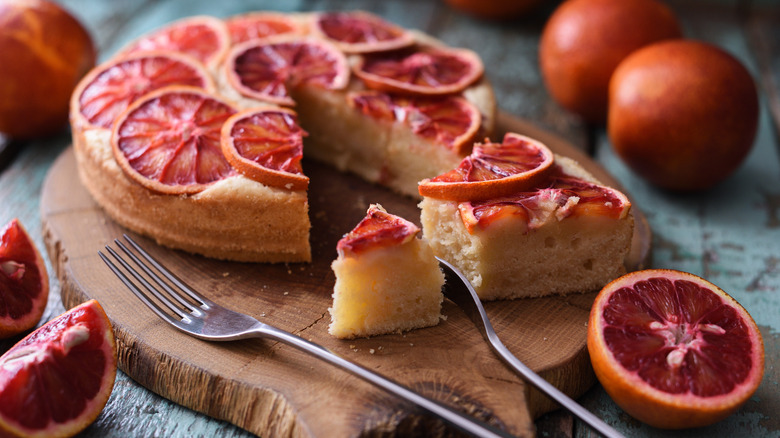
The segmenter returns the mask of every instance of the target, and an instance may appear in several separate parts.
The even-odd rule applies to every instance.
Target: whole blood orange
[[[34,327],[41,318],[47,304],[49,289],[49,281],[44,262],[35,245],[21,224],[17,219],[13,219],[0,232],[0,338],[5,338],[21,333]]]
[[[571,0],[562,3],[553,13],[544,27],[540,42],[539,58],[543,79],[552,97],[563,107],[579,115],[591,123],[602,123],[606,120],[609,80],[615,68],[624,58],[637,49],[651,43],[665,39],[681,37],[682,33],[676,17],[667,6],[655,0]]]
[[[617,68],[610,84],[609,103],[608,134],[616,153],[637,173],[655,185],[669,190],[690,191],[706,189],[730,176],[744,160],[751,149],[757,130],[759,111],[757,90],[750,74],[737,59],[721,49],[703,42],[687,40],[678,40],[653,44],[632,54]]]
[[[67,437],[75,435],[94,421],[106,405],[114,384],[117,368],[117,358],[115,341],[111,325],[104,311],[97,301],[91,300],[59,316],[27,336],[0,357],[0,435],[11,436]]]
[[[53,134],[65,128],[68,120],[68,105],[71,93],[79,80],[95,63],[96,53],[91,37],[81,24],[68,12],[54,3],[44,0],[9,0],[0,2],[0,132],[14,138],[27,139]]]
[[[683,428],[704,426],[721,420],[735,411],[756,391],[762,379],[764,367],[764,350],[762,337],[757,326],[746,310],[720,288],[697,276],[679,271],[652,269],[627,274],[604,286],[594,302],[589,319],[587,343],[596,376],[612,399],[630,415],[657,428]]]

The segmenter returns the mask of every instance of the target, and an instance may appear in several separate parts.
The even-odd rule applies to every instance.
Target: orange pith
[[[83,80],[74,94],[74,99],[77,99],[78,111],[91,125],[110,129],[114,120],[134,101],[141,96],[156,89],[171,85],[185,85],[198,87],[210,90],[214,89],[213,81],[203,66],[193,58],[173,52],[152,52],[132,55],[126,58],[114,59],[95,69]]]
[[[323,41],[296,37],[282,36],[260,40],[250,41],[235,47],[230,53],[226,66],[228,79],[236,90],[247,97],[287,106],[296,105],[290,96],[290,90],[303,85],[312,85],[328,89],[340,89],[345,87],[349,78],[349,72],[345,55],[333,46]]]
[[[479,129],[481,124],[481,114],[475,106],[462,97],[448,96],[439,98],[391,95],[385,93],[368,91],[350,93],[347,98],[351,106],[355,107],[365,114],[377,119],[405,123],[418,135],[428,140],[453,150],[459,154],[466,152]]]
[[[221,143],[223,152],[228,161],[241,173],[254,180],[270,186],[292,190],[307,190],[309,179],[303,174],[300,161],[303,155],[303,137],[307,134],[298,126],[296,113],[287,109],[267,108],[263,109],[250,109],[236,114],[226,121],[221,132]]]
[[[321,13],[316,15],[314,29],[318,31],[320,35],[329,40],[346,53],[362,53],[392,50],[408,46],[414,43],[414,39],[411,34],[398,26],[392,24],[372,14],[360,11],[340,12]]]
[[[337,248],[340,255],[355,255],[372,249],[395,245],[407,242],[415,237],[420,230],[416,225],[398,216],[387,213],[382,207],[374,203],[368,209],[367,214],[355,228],[339,240]]]
[[[193,194],[202,191],[210,184],[233,174],[233,169],[222,154],[220,142],[220,132],[225,121],[236,112],[231,106],[205,91],[193,87],[173,86],[161,89],[146,95],[134,102],[117,120],[114,126],[111,141],[115,159],[127,176],[150,189],[164,194]]]
[[[480,59],[475,53],[468,50],[421,46],[390,52],[362,55],[360,60],[354,67],[354,73],[370,88],[390,92],[411,94],[436,95],[459,93],[482,77],[484,67]]]
[[[755,323],[745,309],[724,291],[700,277],[679,271],[652,269],[628,274],[605,286],[594,302],[588,327],[588,348],[596,375],[614,401],[632,416],[655,427],[666,428],[684,428],[705,426],[721,420],[735,411],[755,392],[763,376],[764,360],[763,340]]]
[[[458,201],[474,201],[499,198],[532,189],[545,181],[551,171],[555,156],[545,145],[528,137],[507,132],[502,143],[487,142],[475,145],[471,155],[464,158],[456,169],[430,179],[421,180],[418,188],[421,195],[440,199]]]
[[[230,17],[225,20],[231,39],[232,44],[239,44],[250,40],[264,38],[276,35],[287,34],[299,34],[304,32],[292,20],[281,14],[260,12],[243,14]]]
[[[61,315],[29,335],[0,357],[0,435],[62,437],[75,435],[95,420],[107,402],[113,387],[117,368],[116,346],[111,326],[103,310],[96,301],[91,300]]]

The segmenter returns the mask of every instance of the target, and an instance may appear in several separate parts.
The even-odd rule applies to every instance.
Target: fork
[[[437,257],[440,266],[445,274],[445,280],[444,295],[462,309],[477,327],[497,355],[510,367],[527,381],[585,422],[605,437],[612,438],[623,438],[621,434],[534,372],[510,352],[498,337],[476,292],[471,284],[459,269],[441,258]]]
[[[227,341],[251,338],[266,338],[282,342],[338,367],[415,405],[460,430],[479,437],[510,437],[507,433],[463,414],[439,402],[421,395],[389,379],[341,357],[326,348],[283,330],[261,322],[248,315],[233,311],[216,304],[195,291],[163,266],[125,233],[124,238],[141,257],[140,258],[117,238],[114,243],[150,278],[156,283],[157,288],[128,263],[121,255],[108,245],[104,247],[129,274],[168,309],[164,309],[148,296],[103,253],[98,251],[99,256],[117,276],[142,302],[167,323],[192,336],[206,341]],[[167,282],[148,266],[150,265],[165,278]],[[162,293],[158,287],[163,289],[167,294]]]

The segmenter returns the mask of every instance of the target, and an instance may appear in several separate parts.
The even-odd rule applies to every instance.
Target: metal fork
[[[301,350],[353,374],[403,399],[440,418],[449,424],[465,432],[481,437],[510,437],[507,433],[463,414],[431,399],[425,397],[389,379],[351,362],[323,347],[280,329],[261,322],[250,316],[221,307],[196,292],[164,267],[127,235],[123,235],[125,239],[141,258],[116,238],[115,243],[157,286],[150,282],[136,270],[110,246],[105,247],[117,262],[168,309],[163,309],[122,272],[106,255],[98,251],[99,256],[130,290],[155,313],[169,324],[194,337],[210,341],[228,341],[249,338],[264,338],[276,340]],[[167,282],[149,267],[147,263],[163,276]],[[163,289],[166,294],[162,294],[158,287]]]
[[[462,309],[477,327],[495,352],[504,362],[535,387],[550,397],[604,436],[611,438],[623,438],[621,434],[534,372],[513,355],[506,347],[499,338],[488,318],[482,303],[473,287],[460,270],[448,262],[437,257],[440,265],[445,274],[445,280],[444,295]]]

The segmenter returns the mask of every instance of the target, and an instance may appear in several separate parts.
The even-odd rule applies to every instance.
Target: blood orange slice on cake
[[[117,367],[116,347],[111,325],[101,306],[96,301],[91,300],[59,316],[27,336],[0,357],[0,436],[15,436],[65,437],[75,435],[94,421],[106,405],[114,384]]]
[[[588,326],[588,348],[596,375],[608,393],[618,405],[635,418],[659,428],[683,428],[704,426],[720,420],[737,410],[757,389],[763,376],[764,362],[763,340],[756,324],[744,308],[720,288],[698,276],[678,271],[655,269],[633,272],[615,280],[602,289],[593,305]]]
[[[71,105],[73,117],[81,119],[81,123],[110,129],[114,121],[131,103],[141,96],[156,89],[171,85],[188,85],[213,90],[214,84],[204,66],[191,57],[173,52],[151,52],[132,55],[119,59],[113,59],[94,69],[80,83],[73,94]]]
[[[414,47],[390,52],[367,54],[363,55],[353,68],[354,73],[370,88],[383,91],[407,94],[440,95],[457,93],[462,91],[482,77],[484,67],[479,56],[470,50],[423,46]]]
[[[295,190],[305,190],[308,186],[309,179],[303,174],[300,161],[303,155],[303,137],[307,134],[298,126],[296,114],[292,111],[282,108],[248,109],[234,115],[224,123],[221,133],[221,143],[223,152],[228,161],[240,172],[249,178],[270,186]]]
[[[306,31],[293,20],[282,14],[263,12],[250,13],[242,14],[230,17],[225,20],[231,40],[234,45],[255,39],[265,38],[276,35],[287,34],[302,34]]]
[[[244,96],[281,105],[292,106],[296,104],[290,96],[290,90],[303,85],[312,85],[328,89],[343,89],[349,80],[349,70],[345,55],[331,44],[322,41],[297,37],[281,36],[262,40],[250,41],[235,47],[230,53],[225,64],[227,78],[233,88]]]
[[[414,238],[420,230],[415,224],[400,217],[387,213],[379,204],[372,204],[369,208],[366,215],[355,228],[340,239],[337,245],[337,250],[342,254],[349,253],[356,254],[377,247],[395,245],[406,242]]]
[[[135,101],[116,121],[112,134],[111,142],[115,159],[126,175],[143,186],[160,193],[171,194],[192,194],[200,192],[210,184],[231,175],[234,171],[223,155],[220,143],[220,132],[225,121],[236,112],[232,106],[209,93],[198,88],[179,86],[171,86],[152,92]]]
[[[475,145],[472,153],[461,161],[456,169],[430,179],[422,180],[418,187],[420,195],[441,199],[457,201],[472,201],[498,198],[534,188],[549,175],[554,159],[553,153],[543,144],[531,138],[507,132],[502,143],[487,142]]]
[[[44,262],[38,250],[22,225],[17,219],[12,219],[0,232],[0,338],[5,338],[21,333],[34,327],[41,318],[47,304],[49,289],[49,282]]]
[[[366,53],[393,50],[409,46],[414,43],[414,38],[409,32],[402,28],[386,21],[375,15],[361,11],[354,11],[350,12],[336,12],[322,13],[315,15],[313,30],[331,42],[346,53]]]

